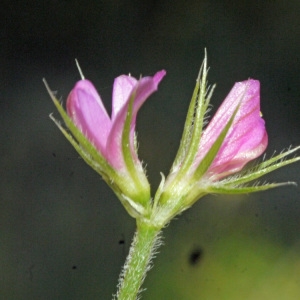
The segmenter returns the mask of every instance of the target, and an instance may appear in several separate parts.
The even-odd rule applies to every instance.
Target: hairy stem
[[[127,258],[123,269],[120,276],[118,287],[118,291],[116,299],[121,300],[136,300],[138,295],[146,273],[150,268],[151,259],[154,257],[155,251],[160,244],[159,241],[159,237],[160,229],[154,228],[153,226],[143,223],[137,223],[137,229]]]

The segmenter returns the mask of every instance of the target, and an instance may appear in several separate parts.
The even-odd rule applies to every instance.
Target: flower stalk
[[[122,300],[136,300],[140,292],[141,286],[145,278],[147,272],[151,267],[151,262],[155,254],[156,249],[160,246],[160,229],[154,227],[150,225],[137,222],[137,229],[127,258],[119,279],[118,290],[117,294],[115,299]]]

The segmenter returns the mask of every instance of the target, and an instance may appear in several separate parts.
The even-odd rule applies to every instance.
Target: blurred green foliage
[[[160,260],[159,270],[152,275],[152,279],[148,285],[147,290],[144,294],[144,299],[188,300],[203,299],[229,299],[233,300],[238,299],[253,300],[274,299],[278,300],[285,299],[291,300],[300,298],[300,287],[299,283],[300,273],[300,266],[299,245],[291,250],[275,243],[258,238],[253,239],[236,235],[218,240],[220,242],[212,247],[212,253],[205,253],[204,258],[194,266],[188,264],[188,260],[187,255],[171,262],[166,259]]]

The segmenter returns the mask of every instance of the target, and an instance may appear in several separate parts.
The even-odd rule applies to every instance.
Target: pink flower
[[[235,116],[232,124],[217,154],[205,175],[207,177],[214,181],[239,171],[250,161],[260,156],[265,150],[268,143],[268,139],[264,121],[261,116],[260,107],[260,83],[256,80],[249,79],[245,81],[236,83],[204,131],[200,141],[200,145],[195,164],[198,165],[216,140],[230,119],[238,105],[240,105]]]
[[[110,118],[99,95],[91,82],[87,80],[80,80],[69,94],[67,101],[67,112],[75,124],[92,143],[101,154],[115,169],[122,170],[126,167],[123,152],[122,139],[126,118],[132,101],[132,106],[130,128],[130,149],[133,160],[138,164],[140,164],[138,160],[134,142],[134,135],[136,120],[136,116],[139,109],[149,96],[157,90],[158,85],[167,72],[163,70],[158,72],[152,77],[145,77],[138,80],[130,76],[121,75],[115,79],[113,87],[112,104],[112,115]]]
[[[265,127],[265,123],[261,116],[260,107],[260,83],[256,80],[248,80],[236,83],[206,128],[202,130],[205,115],[213,90],[206,90],[206,65],[204,65],[202,77],[199,76],[189,109],[181,143],[175,160],[170,173],[166,179],[162,179],[160,194],[156,197],[158,205],[163,213],[158,215],[157,220],[164,218],[164,214],[168,215],[167,219],[171,220],[177,214],[188,208],[200,198],[209,193],[219,193],[228,194],[247,193],[270,188],[275,186],[267,185],[248,187],[245,184],[262,176],[265,169],[269,173],[268,163],[263,163],[249,172],[238,176],[230,176],[240,171],[250,161],[261,155],[267,147],[268,139]]]

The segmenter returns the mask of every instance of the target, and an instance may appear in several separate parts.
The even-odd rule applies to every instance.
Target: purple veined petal
[[[133,158],[138,161],[137,155],[134,149],[134,133],[137,113],[139,109],[142,105],[152,93],[156,91],[160,82],[166,73],[164,70],[158,72],[152,77],[145,77],[140,79],[136,84],[132,90],[135,94],[133,106],[132,118],[131,122],[130,143],[131,150]],[[118,113],[113,120],[111,131],[108,137],[106,152],[107,159],[117,168],[122,168],[124,165],[122,150],[122,134],[123,130],[131,94],[130,94],[127,99],[125,104]]]
[[[267,146],[268,140],[267,134],[265,128],[265,121],[261,118],[260,107],[260,85],[258,80],[248,80],[242,82],[236,83],[224,101],[207,127],[203,133],[200,143],[200,150],[196,161],[200,162],[208,150],[219,135],[225,125],[229,120],[241,99],[240,107],[236,115],[232,125],[217,155],[206,174],[214,180],[222,178],[228,175],[239,171],[243,168],[245,164],[261,155]]]
[[[79,127],[86,136],[95,146],[99,151],[103,154],[106,144],[107,138],[109,134],[111,127],[111,121],[104,106],[100,97],[95,88],[91,82],[87,80],[79,80],[76,84],[70,93],[67,100],[67,111],[69,115],[77,127]]]

